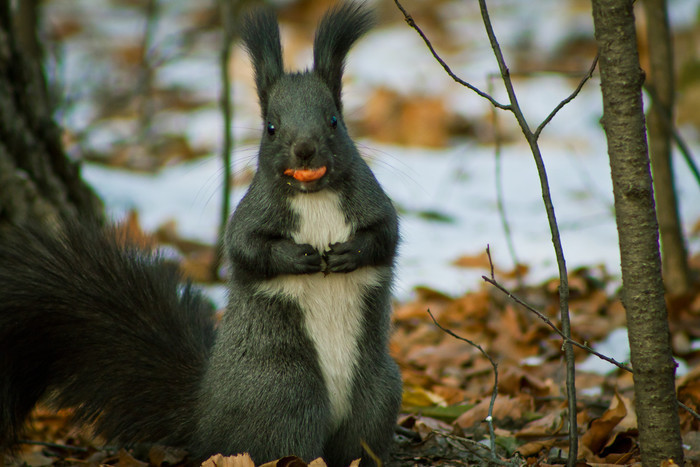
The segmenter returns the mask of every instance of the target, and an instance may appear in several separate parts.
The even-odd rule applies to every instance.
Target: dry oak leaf
[[[611,402],[610,407],[605,411],[601,417],[593,420],[587,430],[580,439],[580,448],[582,453],[598,455],[602,449],[613,442],[617,434],[621,432],[636,428],[636,415],[631,407],[631,402],[622,396],[616,391],[615,396]]]
[[[567,413],[566,408],[563,406],[542,417],[527,424],[520,430],[515,433],[515,437],[519,439],[524,438],[532,440],[518,447],[517,451],[524,457],[535,455],[545,449],[549,450],[556,445],[559,440],[556,435],[561,434],[567,425],[566,422]]]
[[[120,449],[118,456],[117,467],[148,467],[149,464],[141,461],[135,458],[129,453],[124,449]]]
[[[549,450],[554,447],[557,442],[557,438],[551,438],[549,439],[532,441],[524,444],[518,447],[516,451],[522,456],[525,457],[534,456],[544,450]],[[541,466],[545,464],[539,464]]]
[[[525,425],[522,429],[515,433],[516,438],[526,438],[551,437],[561,433],[566,428],[567,414],[566,407],[561,407],[551,411],[544,416]]]
[[[514,395],[520,394],[526,387],[527,391],[540,397],[549,396],[554,385],[551,379],[544,380],[526,371],[521,367],[512,365],[505,365],[499,376],[499,393]]]
[[[218,454],[211,457],[202,463],[200,467],[255,467],[255,464],[249,454],[245,453],[232,456],[225,456]]]

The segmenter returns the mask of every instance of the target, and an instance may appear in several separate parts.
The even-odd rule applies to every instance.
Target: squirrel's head
[[[344,124],[341,99],[342,77],[346,55],[354,42],[370,28],[372,21],[371,13],[360,4],[345,3],[331,10],[324,16],[317,30],[313,46],[314,64],[312,70],[296,73],[284,73],[278,24],[275,15],[267,10],[258,10],[249,15],[242,24],[242,40],[252,60],[264,126],[258,164],[258,169],[279,182],[300,191],[317,191],[347,177],[359,156]]]

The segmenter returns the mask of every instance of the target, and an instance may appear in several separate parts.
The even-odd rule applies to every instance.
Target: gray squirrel
[[[89,423],[106,439],[124,445],[155,443],[186,447],[197,460],[216,453],[233,454],[246,451],[259,463],[294,454],[307,461],[322,456],[330,466],[343,466],[360,457],[363,465],[373,464],[372,455],[387,458],[401,398],[401,376],[388,351],[392,275],[399,235],[396,211],[349,137],[342,116],[341,85],[345,56],[355,41],[371,27],[372,15],[362,4],[343,3],[327,12],[315,35],[313,69],[297,73],[284,73],[278,25],[273,13],[261,9],[247,16],[241,27],[242,40],[252,59],[264,125],[256,175],[228,224],[225,247],[231,266],[228,307],[215,329],[212,308],[202,294],[182,280],[176,267],[92,222],[65,222],[55,231],[29,224],[0,231],[0,448],[10,450],[17,441],[29,412],[38,401],[47,399],[56,407],[74,407],[77,421]]]

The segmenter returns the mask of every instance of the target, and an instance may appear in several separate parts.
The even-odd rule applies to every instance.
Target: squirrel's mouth
[[[326,166],[322,166],[314,169],[295,169],[289,168],[284,171],[284,175],[290,176],[297,180],[301,182],[309,182],[317,180],[323,177],[327,170]]]

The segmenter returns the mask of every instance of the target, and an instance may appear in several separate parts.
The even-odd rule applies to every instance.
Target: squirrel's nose
[[[293,155],[300,160],[307,161],[316,153],[316,148],[314,143],[308,140],[303,140],[297,142],[293,144],[292,149]]]

